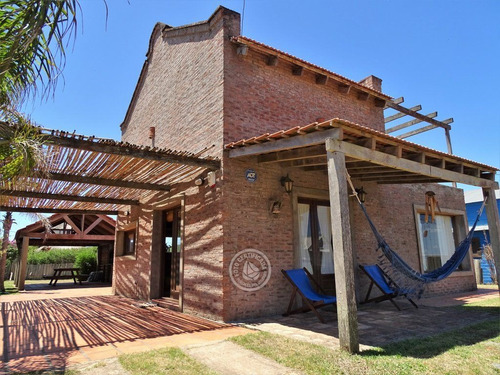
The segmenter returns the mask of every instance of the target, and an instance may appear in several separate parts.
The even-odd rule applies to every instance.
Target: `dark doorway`
[[[182,235],[181,208],[178,207],[171,210],[165,211],[163,214],[163,239],[162,243],[163,251],[163,275],[162,296],[175,299],[179,299],[181,277]]]

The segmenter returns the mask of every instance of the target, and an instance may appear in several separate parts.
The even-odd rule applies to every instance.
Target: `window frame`
[[[468,230],[467,216],[465,210],[460,210],[445,208],[441,208],[441,210],[436,212],[436,216],[446,216],[451,217],[455,247],[464,239],[467,234]],[[425,206],[413,204],[418,250],[418,255],[420,272],[423,272],[423,254],[422,252],[423,246],[421,238],[420,215],[425,214]],[[473,270],[472,251],[470,246],[467,257],[464,261],[468,262],[469,269],[465,270],[455,270],[449,277],[456,277],[473,275]]]
[[[115,251],[115,257],[119,257],[132,259],[136,259],[137,250],[138,228],[138,220],[135,220],[126,225],[121,226],[116,232]],[[126,251],[127,249],[127,239],[129,234],[133,234],[134,240],[133,251],[131,252]]]

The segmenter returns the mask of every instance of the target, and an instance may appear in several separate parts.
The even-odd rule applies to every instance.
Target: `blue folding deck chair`
[[[291,283],[293,289],[287,311],[283,316],[287,316],[295,313],[304,312],[311,310],[315,313],[318,318],[322,323],[326,323],[326,322],[317,310],[317,308],[336,303],[336,297],[318,293],[312,286],[310,281],[312,280],[320,291],[324,294],[323,290],[306,268],[300,268],[302,269],[281,270],[286,279]],[[305,305],[300,308],[292,310],[292,308],[297,292],[302,298]]]
[[[394,297],[403,296],[416,308],[418,307],[411,298],[409,298],[405,291],[398,287],[396,283],[376,264],[372,265],[359,265],[360,269],[370,278],[371,282],[365,300],[360,303],[379,302],[388,300],[399,310],[401,310],[397,303],[394,301]],[[369,299],[373,285],[377,286],[383,294],[383,295]]]

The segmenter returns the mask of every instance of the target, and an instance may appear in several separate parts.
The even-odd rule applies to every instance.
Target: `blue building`
[[[485,211],[483,211],[476,226],[472,243],[472,249],[474,258],[481,258],[482,279],[484,284],[488,284],[493,282],[491,277],[490,270],[483,253],[483,246],[490,242],[488,225]],[[480,189],[466,191],[464,192],[466,207],[466,212],[469,225],[469,229],[472,226],[479,210],[483,202],[483,196],[481,188]],[[497,205],[500,210],[500,190],[496,190],[496,199]]]

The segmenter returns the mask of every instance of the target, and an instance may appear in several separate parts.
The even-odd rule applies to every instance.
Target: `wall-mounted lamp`
[[[355,190],[359,199],[361,203],[364,203],[366,198],[367,193],[368,192],[364,191],[363,187],[359,188],[356,188]]]
[[[204,179],[200,177],[200,178],[195,179],[194,183],[195,183],[196,186],[200,186],[203,185],[204,181]]]
[[[291,193],[293,189],[293,185],[294,181],[290,178],[288,174],[286,176],[282,177],[280,181],[282,186],[284,187],[286,192],[289,194]]]

